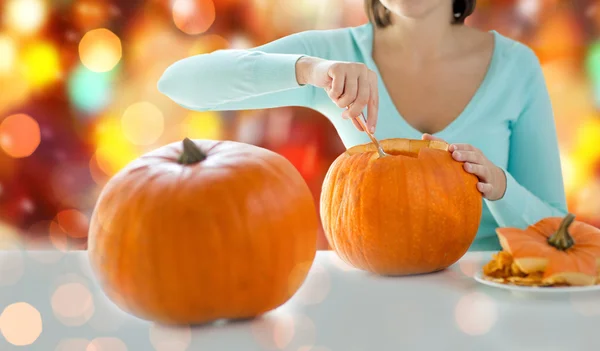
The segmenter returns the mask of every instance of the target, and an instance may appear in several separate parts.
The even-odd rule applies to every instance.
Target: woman
[[[477,187],[484,197],[483,213],[476,239],[470,250],[496,250],[500,247],[494,229],[499,226],[525,227],[545,217],[565,215],[566,206],[553,113],[539,62],[529,48],[494,31],[482,32],[464,25],[464,21],[475,9],[475,0],[366,0],[370,22],[358,27],[330,30],[301,32],[250,50],[225,50],[183,59],[167,69],[158,84],[158,89],[183,107],[199,111],[216,110],[258,109],[286,106],[310,107],[325,115],[333,123],[346,147],[370,141],[354,119],[365,110],[369,126],[378,139],[395,138],[443,139],[451,143],[452,157],[464,164],[464,169],[480,178]]]

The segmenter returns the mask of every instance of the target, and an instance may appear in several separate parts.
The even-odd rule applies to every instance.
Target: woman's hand
[[[348,108],[341,116],[346,119],[350,118],[357,129],[362,131],[360,124],[355,120],[367,106],[367,125],[371,132],[375,131],[377,119],[379,101],[377,79],[376,73],[361,63],[330,61],[312,57],[303,57],[296,63],[296,75],[299,84],[309,84],[317,87],[324,88],[331,100],[340,108]]]
[[[503,170],[496,166],[490,161],[485,156],[480,150],[468,144],[450,144],[449,150],[456,161],[464,162],[463,166],[466,171],[477,176],[480,180],[477,184],[477,188],[485,198],[491,201],[499,200],[503,197],[506,190],[506,176]],[[444,141],[441,139],[427,134],[423,134],[422,140],[437,140]]]

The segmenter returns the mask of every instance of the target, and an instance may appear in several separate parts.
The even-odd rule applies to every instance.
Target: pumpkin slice
[[[572,286],[596,285],[600,264],[600,230],[588,224],[576,221],[574,214],[569,214],[563,219],[556,217],[545,218],[524,230],[516,228],[498,228],[497,233],[502,249],[514,257],[514,262],[523,273],[532,274],[543,271],[543,284],[558,284],[565,283]]]

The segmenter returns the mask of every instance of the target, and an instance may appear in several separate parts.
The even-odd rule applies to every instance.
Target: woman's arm
[[[296,62],[304,55],[308,56],[312,54],[308,48],[307,42],[315,42],[307,39],[312,33],[308,31],[288,36],[259,47],[248,50],[221,50],[211,53],[189,57],[176,62],[166,69],[158,83],[158,90],[183,107],[194,110],[231,110],[271,108],[285,106],[309,106],[314,95],[314,86],[301,86],[296,79]]]
[[[504,170],[506,177],[506,190],[504,195],[500,200],[494,201],[486,200],[488,207],[499,225],[524,228],[546,217],[559,216],[565,216],[567,209],[556,131],[551,103],[540,64],[533,52],[526,50],[527,57],[524,61],[525,66],[532,73],[526,85],[527,98],[525,106],[521,114],[512,127],[508,168]]]

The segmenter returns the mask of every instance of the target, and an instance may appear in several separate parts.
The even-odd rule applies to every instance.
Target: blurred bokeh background
[[[35,248],[50,244],[62,249],[85,248],[88,220],[99,192],[108,179],[131,160],[154,148],[186,137],[235,140],[263,146],[284,155],[297,167],[310,186],[318,203],[321,183],[330,164],[344,149],[333,127],[323,116],[311,110],[294,108],[233,112],[191,112],[178,106],[157,91],[156,82],[166,67],[181,58],[225,48],[246,48],[259,45],[298,31],[360,25],[366,22],[362,0],[0,0],[1,25],[0,30],[0,247],[19,245]],[[600,227],[600,0],[479,0],[476,13],[468,20],[468,24],[484,29],[494,29],[533,48],[542,62],[554,108],[570,210],[580,219]],[[319,248],[327,248],[322,233],[319,240]]]

